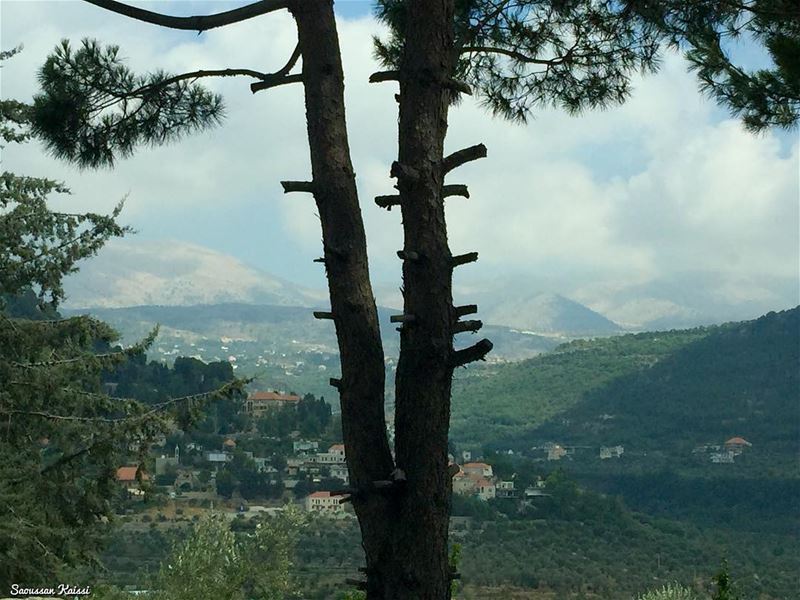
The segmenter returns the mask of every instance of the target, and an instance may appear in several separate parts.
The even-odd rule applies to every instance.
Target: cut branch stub
[[[335,378],[330,378],[329,380],[329,384],[333,387],[339,389],[341,388],[342,383],[341,379]]]
[[[474,314],[478,311],[478,307],[474,303],[469,305],[458,306],[454,307],[454,312],[457,317],[462,317],[467,315]]]
[[[482,321],[478,320],[468,320],[466,321],[456,322],[453,326],[453,333],[472,332],[476,332],[483,326]]]
[[[419,173],[415,168],[405,165],[397,161],[394,161],[391,166],[390,171],[390,176],[395,178],[415,181],[419,179]]]
[[[453,256],[451,260],[452,267],[454,267],[477,261],[478,257],[478,252],[472,252],[464,254]]]
[[[456,351],[452,355],[451,362],[451,366],[455,368],[473,362],[480,360],[484,360],[486,355],[492,350],[493,346],[492,342],[487,339],[483,339],[468,348]]]
[[[459,92],[468,95],[472,95],[472,90],[470,86],[464,82],[452,79],[448,79],[443,82],[443,88]]]
[[[398,257],[403,260],[407,260],[412,262],[416,262],[420,261],[421,257],[417,252],[411,251],[400,250],[396,252]]]
[[[448,474],[451,479],[453,477],[460,472],[460,468],[458,464],[452,463],[454,464],[449,465],[448,470]]]
[[[375,83],[391,81],[399,81],[399,71],[393,70],[384,71],[373,73],[369,78],[369,83]]]
[[[305,181],[281,181],[284,193],[299,192],[314,193],[314,186],[313,182]]]
[[[470,197],[468,189],[466,185],[462,184],[450,184],[442,186],[442,197],[445,198],[452,196],[461,196],[466,198]]]
[[[317,319],[326,319],[330,320],[334,319],[334,316],[332,312],[317,311],[313,311],[313,316]]]
[[[458,167],[468,162],[482,158],[487,157],[487,147],[483,144],[478,144],[455,152],[444,158],[442,163],[443,173],[445,174]]]
[[[255,82],[250,85],[251,91],[253,93],[260,91],[293,83],[303,83],[303,78],[302,74],[293,74],[291,75],[272,75],[265,78],[261,81]]]
[[[319,263],[326,263],[326,259],[324,257],[320,257],[312,260],[314,261],[312,262]]]
[[[399,206],[401,202],[399,195],[383,195],[375,197],[375,201],[376,205],[387,210],[391,210],[392,206]]]
[[[398,315],[390,315],[390,323],[410,323],[414,322],[417,318],[413,315],[407,314],[402,314]]]

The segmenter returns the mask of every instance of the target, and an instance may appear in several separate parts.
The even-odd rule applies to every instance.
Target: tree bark
[[[404,252],[417,254],[418,260],[405,260],[403,265],[404,313],[415,318],[401,329],[401,348],[396,381],[396,464],[407,476],[405,492],[400,500],[391,569],[387,575],[392,579],[386,598],[446,599],[450,597],[450,570],[447,545],[450,507],[451,477],[448,468],[448,437],[452,370],[454,309],[452,305],[452,262],[447,240],[443,195],[443,151],[451,93],[446,86],[452,75],[453,21],[453,0],[408,0],[404,52],[400,69],[399,168],[393,170],[397,175],[404,230]]]
[[[394,467],[385,427],[384,398],[385,366],[376,307],[369,277],[366,240],[350,155],[345,118],[343,73],[332,0],[300,0],[289,6],[298,26],[299,45],[303,61],[303,76],[313,183],[313,192],[322,226],[325,265],[327,274],[332,314],[340,352],[342,376],[337,385],[340,393],[344,442],[351,486],[361,492],[353,495],[352,499],[361,529],[368,573],[378,573],[385,558],[391,522],[387,495],[376,492],[373,482],[389,480]],[[370,598],[384,598],[381,577],[369,576]]]

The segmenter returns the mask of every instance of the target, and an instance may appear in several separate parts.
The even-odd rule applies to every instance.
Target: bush
[[[677,583],[669,583],[659,589],[649,591],[642,595],[638,596],[637,600],[700,600],[699,596],[692,590]]]

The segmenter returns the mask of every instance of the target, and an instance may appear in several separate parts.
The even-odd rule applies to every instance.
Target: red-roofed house
[[[120,486],[128,489],[129,496],[130,495],[139,493],[140,481],[136,480],[136,475],[138,468],[137,466],[124,466],[118,468],[116,474],[116,480]],[[149,476],[146,473],[142,472],[141,477],[142,482],[149,480]]]
[[[257,391],[249,394],[245,406],[247,412],[257,417],[263,415],[266,411],[283,407],[289,405],[296,406],[300,399],[298,395],[285,394],[274,392]]]
[[[481,477],[485,478],[492,477],[493,473],[491,465],[481,462],[470,462],[463,465],[462,469],[467,475]]]
[[[342,497],[338,495],[333,495],[328,491],[320,491],[310,494],[305,501],[305,507],[308,512],[316,512],[325,514],[338,513],[342,512],[344,508],[341,502]]]
[[[745,448],[753,446],[752,444],[743,438],[738,436],[728,439],[724,444],[724,448],[727,452],[733,456],[741,455]]]
[[[733,437],[726,441],[724,445],[727,448],[742,449],[753,445],[742,437]]]

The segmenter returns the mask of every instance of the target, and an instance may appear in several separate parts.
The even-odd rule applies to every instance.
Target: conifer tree
[[[129,229],[116,223],[121,204],[109,215],[55,212],[48,208],[48,198],[55,193],[69,193],[64,184],[48,179],[3,172],[0,176],[0,554],[0,590],[7,591],[13,582],[24,587],[52,584],[62,567],[91,558],[100,541],[103,523],[110,515],[110,499],[117,497],[116,469],[134,443],[142,459],[152,437],[171,428],[170,410],[195,405],[202,397],[171,398],[154,406],[107,395],[101,384],[101,372],[113,369],[128,357],[145,351],[155,334],[126,349],[112,349],[118,335],[106,324],[86,316],[62,319],[56,310],[64,296],[62,277],[76,270],[78,261],[94,255],[109,238],[123,236]],[[5,145],[29,140],[30,107],[14,100],[1,100],[0,105],[0,135]],[[0,60],[6,60],[17,51],[0,52]]]

